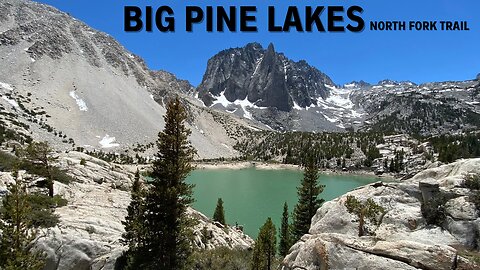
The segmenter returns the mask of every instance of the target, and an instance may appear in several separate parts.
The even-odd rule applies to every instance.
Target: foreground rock
[[[319,209],[313,218],[309,234],[303,236],[291,249],[282,264],[282,269],[449,269],[480,269],[461,255],[463,250],[477,248],[480,221],[475,205],[468,200],[471,191],[462,187],[465,175],[471,173],[480,173],[480,159],[469,159],[430,169],[421,172],[408,181],[396,183],[385,183],[379,182],[360,188],[334,200],[327,202]],[[387,211],[382,218],[379,227],[366,224],[371,236],[358,237],[358,219],[349,213],[344,205],[347,195],[352,195],[363,201],[370,197],[378,204],[384,207]],[[421,213],[421,204],[424,198],[438,195],[440,193],[448,198],[446,205],[447,218],[442,228],[427,224]]]
[[[45,270],[65,270],[114,269],[116,259],[121,255],[125,248],[119,241],[124,230],[122,225],[130,199],[129,188],[134,176],[133,171],[128,171],[127,167],[111,164],[79,152],[71,152],[59,156],[59,166],[75,177],[76,181],[67,185],[55,182],[55,192],[68,200],[68,206],[57,208],[56,212],[60,219],[60,223],[55,227],[41,231],[38,246],[47,252],[47,265]],[[199,248],[210,249],[221,246],[232,248],[250,248],[254,241],[236,228],[226,227],[214,223],[201,213],[193,209],[188,209],[188,213],[199,221],[194,230],[195,243]],[[5,173],[0,176],[0,191],[4,189],[5,185],[13,180],[9,174]],[[82,158],[86,161],[84,165],[79,165]]]

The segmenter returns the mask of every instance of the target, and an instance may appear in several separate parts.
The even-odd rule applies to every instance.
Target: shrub
[[[480,174],[470,174],[465,177],[464,186],[472,190],[480,190]]]
[[[81,158],[80,162],[80,166],[81,165],[85,166],[86,164],[86,160],[83,158]]]
[[[84,229],[90,234],[92,234],[96,232],[96,231],[94,227],[90,225],[91,226],[88,226]]]
[[[363,202],[359,200],[354,196],[348,195],[345,202],[345,206],[348,212],[357,216],[359,220],[358,232],[358,236],[363,236],[367,234],[365,227],[365,223],[368,219],[373,225],[379,225],[380,221],[376,218],[383,215],[386,211],[383,207],[377,204],[372,198],[368,198],[367,200]]]
[[[224,247],[219,247],[212,250],[200,250],[193,253],[190,257],[186,266],[185,269],[194,270],[218,270],[231,269],[246,270],[250,269],[251,252],[247,250],[233,249],[234,250]]]
[[[422,203],[421,207],[421,211],[423,216],[428,224],[432,225],[436,225],[442,227],[445,221],[447,215],[445,206],[446,200],[443,195],[439,195],[432,198],[427,201]]]
[[[59,221],[58,215],[54,214],[55,208],[65,206],[67,205],[67,200],[63,198],[59,195],[55,195],[54,197],[50,197],[44,194],[35,193],[27,195],[27,200],[31,208],[31,212],[30,219],[33,226],[46,228],[50,227],[54,227]]]

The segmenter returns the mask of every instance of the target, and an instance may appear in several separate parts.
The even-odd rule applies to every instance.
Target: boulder
[[[480,218],[475,205],[468,200],[470,190],[460,187],[468,173],[480,173],[480,159],[468,159],[434,168],[430,168],[419,173],[412,178],[401,182],[375,183],[354,190],[338,198],[323,204],[313,218],[309,233],[292,246],[281,265],[281,269],[287,270],[300,269],[480,269],[478,265],[461,256],[458,249],[470,249],[479,247]],[[354,196],[361,201],[370,198],[387,210],[380,218],[380,223],[377,227],[367,222],[366,227],[370,235],[358,237],[358,219],[346,210],[344,204],[348,195]],[[447,201],[445,205],[447,216],[444,228],[427,224],[421,213],[421,205],[423,201],[439,195],[446,195]]]

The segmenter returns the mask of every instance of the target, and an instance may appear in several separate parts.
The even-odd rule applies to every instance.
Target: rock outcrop
[[[470,190],[462,187],[465,175],[472,173],[480,173],[480,159],[468,159],[422,171],[411,179],[403,182],[379,182],[357,189],[334,200],[325,203],[313,217],[309,234],[305,235],[292,247],[282,263],[282,270],[300,269],[475,269],[479,267],[465,258],[462,252],[465,250],[478,248],[478,236],[480,221],[477,208],[469,199]],[[358,237],[358,219],[348,212],[344,205],[347,195],[351,195],[361,200],[371,198],[386,209],[386,213],[380,217],[380,225],[367,224],[366,228],[370,235]],[[448,199],[445,205],[447,217],[442,227],[427,224],[421,212],[421,205],[424,200],[441,194]]]
[[[129,188],[134,176],[134,166],[122,166],[109,163],[79,152],[72,152],[60,154],[57,165],[68,172],[76,181],[67,185],[55,181],[55,192],[68,200],[68,205],[56,209],[55,213],[59,215],[60,223],[52,228],[41,230],[37,245],[47,253],[47,265],[45,270],[68,270],[113,269],[117,258],[121,255],[125,248],[120,242],[121,236],[124,231],[122,223],[126,214],[126,208],[130,201]],[[250,248],[253,243],[252,239],[235,228],[214,223],[201,213],[191,208],[187,212],[197,220],[198,224],[194,227],[194,242],[199,248],[210,249],[221,246],[232,248]],[[3,173],[0,177],[0,194],[5,191],[6,184],[14,181],[8,173]],[[85,165],[80,164],[81,159],[85,159]]]

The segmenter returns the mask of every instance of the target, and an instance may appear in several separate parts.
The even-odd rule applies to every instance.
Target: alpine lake
[[[288,203],[290,215],[298,199],[297,189],[303,177],[303,172],[299,170],[280,169],[276,170],[257,169],[253,167],[241,169],[198,169],[192,172],[187,178],[187,182],[195,185],[193,207],[211,218],[214,212],[218,198],[223,198],[226,222],[230,225],[242,225],[245,233],[255,239],[259,229],[270,216],[278,231],[280,225],[284,202]],[[326,186],[320,197],[327,201],[336,198],[360,186],[379,181],[379,178],[372,176],[360,176],[344,174],[340,175],[332,174],[319,174],[319,183]]]

